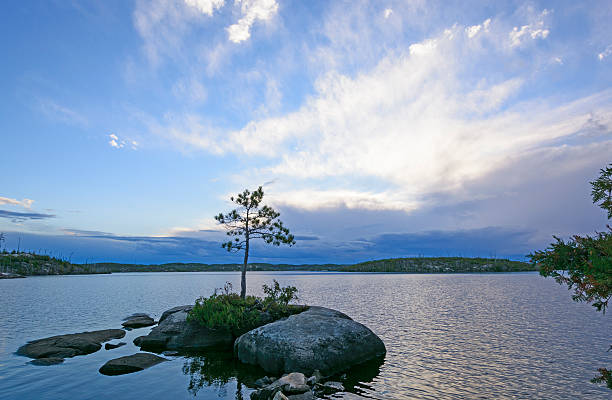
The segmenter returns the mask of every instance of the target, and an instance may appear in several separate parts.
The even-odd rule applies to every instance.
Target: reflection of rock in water
[[[265,375],[264,371],[256,367],[243,364],[234,358],[232,351],[218,352],[211,351],[209,352],[185,356],[185,363],[183,366],[183,373],[190,376],[188,390],[192,395],[196,396],[199,390],[204,387],[212,387],[218,392],[220,396],[226,396],[227,387],[228,383],[235,381],[237,383],[236,400],[242,400],[243,396],[243,383],[248,387],[254,387],[254,381]],[[244,398],[249,398],[245,394]]]
[[[231,351],[215,352],[211,352],[195,354],[186,356],[183,368],[183,373],[190,376],[188,390],[192,395],[196,396],[199,390],[204,387],[213,387],[220,397],[227,397],[229,387],[236,383],[235,400],[248,400],[251,389],[255,387],[255,381],[266,375],[264,370],[252,365],[246,365],[235,359]],[[346,392],[368,395],[372,390],[370,384],[380,373],[380,368],[384,361],[384,357],[380,357],[353,367],[341,374],[324,379],[342,382]]]
[[[333,377],[330,377],[329,380],[340,381],[343,383],[346,392],[358,394],[371,394],[373,390],[370,384],[380,373],[380,368],[384,362],[384,356],[383,356],[355,366],[343,373]]]

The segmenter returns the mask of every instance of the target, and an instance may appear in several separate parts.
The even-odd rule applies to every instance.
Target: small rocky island
[[[249,297],[242,299],[230,292],[219,296],[215,293],[212,297],[198,300],[195,305],[178,306],[165,311],[157,323],[147,314],[134,314],[124,319],[123,329],[112,329],[55,336],[30,342],[18,349],[17,354],[32,358],[35,365],[51,365],[63,362],[65,358],[89,354],[100,350],[104,342],[125,337],[125,331],[155,325],[147,335],[137,337],[133,343],[142,350],[136,354],[111,359],[100,368],[100,373],[107,375],[119,375],[139,371],[170,360],[153,353],[169,356],[175,356],[227,349],[242,363],[258,366],[265,375],[253,383],[259,389],[251,394],[251,399],[297,400],[314,399],[316,395],[344,390],[342,383],[328,380],[357,365],[373,360],[381,360],[387,352],[384,343],[370,329],[338,311],[318,306],[293,306],[278,300],[278,296],[264,299]],[[205,325],[197,316],[203,313],[213,321],[219,321],[218,310],[210,309],[221,305],[225,307],[232,305],[249,324],[234,323],[227,326]],[[126,343],[106,343],[105,349],[112,350]],[[223,321],[235,321],[231,318]]]

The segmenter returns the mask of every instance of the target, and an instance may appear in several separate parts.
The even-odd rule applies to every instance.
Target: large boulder
[[[101,349],[101,343],[114,339],[118,339],[124,337],[126,332],[120,329],[109,329],[96,331],[62,335],[32,341],[21,347],[17,350],[17,354],[36,359],[49,358],[65,358],[89,354],[97,351]]]
[[[99,370],[99,372],[105,375],[120,375],[140,371],[160,363],[169,360],[149,353],[138,353],[133,355],[121,357],[111,360],[104,364]]]
[[[306,311],[252,330],[241,336],[235,341],[234,348],[237,357],[244,363],[258,365],[269,373],[277,375],[296,371],[310,375],[317,369],[325,376],[330,376],[366,361],[383,356],[387,352],[381,339],[365,326],[353,320],[343,313],[323,307],[311,307]]]
[[[143,349],[150,350],[164,350],[195,351],[211,347],[222,346],[230,347],[234,341],[234,337],[231,332],[221,329],[217,330],[213,330],[203,327],[196,323],[187,321],[187,317],[194,305],[187,305],[173,308],[164,312],[160,318],[158,326],[154,327],[148,335],[139,337],[134,340],[135,344]]]

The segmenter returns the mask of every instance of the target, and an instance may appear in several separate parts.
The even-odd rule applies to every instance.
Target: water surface
[[[260,296],[261,285],[275,278],[283,285],[298,286],[301,302],[335,308],[366,325],[382,338],[387,348],[387,355],[383,361],[349,371],[344,382],[350,393],[373,399],[505,399],[610,399],[612,391],[589,382],[598,367],[612,365],[612,355],[606,352],[612,338],[612,319],[597,312],[589,305],[573,303],[568,291],[551,280],[542,278],[535,273],[431,275],[255,272],[248,274],[249,290]],[[60,334],[119,327],[123,317],[136,312],[146,312],[158,318],[164,310],[177,305],[192,303],[197,296],[208,295],[228,281],[239,287],[239,273],[134,273],[103,275],[55,276],[0,281],[0,399],[132,399],[136,398],[209,399],[247,399],[259,371],[236,362],[225,352],[178,357],[139,373],[108,377],[98,373],[99,367],[112,358],[135,353],[137,349],[131,343],[134,337],[148,333],[149,327],[128,332],[124,340],[129,346],[68,359],[58,366],[38,367],[26,363],[29,359],[12,354],[18,347],[29,340]],[[349,398],[350,394],[338,394],[334,398]]]

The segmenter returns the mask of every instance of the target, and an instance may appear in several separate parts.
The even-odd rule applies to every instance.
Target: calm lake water
[[[355,394],[376,399],[611,399],[612,391],[589,382],[598,367],[612,365],[612,352],[606,353],[612,339],[612,316],[599,314],[589,305],[572,303],[570,293],[552,280],[539,277],[537,273],[425,275],[314,273],[248,273],[249,290],[260,295],[261,284],[277,279],[281,284],[298,286],[301,302],[335,308],[366,325],[382,338],[388,350],[384,361],[349,370],[345,382],[348,391],[328,398],[356,398]],[[137,273],[127,274],[35,277],[0,281],[0,399],[218,399],[248,399],[251,382],[259,376],[260,370],[233,362],[227,353],[174,357],[171,361],[134,374],[110,377],[101,375],[97,370],[109,359],[134,353],[138,350],[130,341],[149,332],[150,327],[130,331],[124,339],[129,345],[116,349],[68,359],[61,365],[44,367],[27,364],[29,359],[14,355],[14,351],[29,340],[61,334],[119,327],[123,317],[136,312],[145,312],[158,318],[163,311],[174,306],[191,303],[200,295],[208,295],[228,281],[239,287],[239,273]]]

